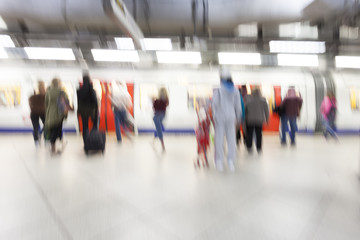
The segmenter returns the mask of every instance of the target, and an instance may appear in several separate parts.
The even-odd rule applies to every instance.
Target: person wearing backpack
[[[80,115],[82,120],[83,132],[83,139],[84,145],[87,138],[89,134],[89,130],[88,125],[89,118],[92,120],[93,124],[93,129],[97,129],[98,127],[98,102],[95,90],[94,90],[90,80],[90,77],[88,75],[84,75],[83,78],[83,84],[77,91],[78,111],[78,115]]]
[[[50,133],[51,152],[54,153],[56,152],[55,143],[58,138],[62,141],[62,128],[63,120],[67,117],[67,113],[69,109],[69,102],[67,94],[61,89],[61,81],[57,78],[53,78],[50,88],[46,91],[45,100],[45,106],[46,110],[45,119],[45,130]]]
[[[224,135],[226,138],[228,149],[228,154],[227,158],[228,162],[228,167],[230,171],[235,171],[236,149],[236,126],[240,124],[243,110],[241,107],[241,103],[239,91],[235,88],[230,73],[224,70],[222,70],[221,74],[220,89],[215,89],[213,94],[212,103],[212,112],[214,120],[215,138],[215,166],[218,171],[222,172],[224,168],[223,166],[224,150]]]
[[[39,137],[41,136],[40,123],[40,118],[44,125],[45,123],[45,95],[46,91],[45,89],[45,85],[43,81],[39,81],[38,84],[38,89],[39,93],[34,93],[29,99],[29,104],[31,111],[30,115],[32,124],[33,126],[33,137],[35,142],[35,146],[38,147],[39,145]]]
[[[323,129],[325,138],[327,138],[329,133],[334,139],[338,139],[336,132],[336,128],[335,123],[337,109],[335,96],[333,92],[329,91],[322,102],[320,109],[322,117]]]

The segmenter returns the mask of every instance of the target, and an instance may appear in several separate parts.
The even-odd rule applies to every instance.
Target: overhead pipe
[[[141,42],[140,40],[144,38],[144,36],[141,30],[131,15],[128,11],[122,0],[103,0],[103,5],[105,13],[116,23],[124,33],[133,39],[134,45],[137,49],[142,49]]]

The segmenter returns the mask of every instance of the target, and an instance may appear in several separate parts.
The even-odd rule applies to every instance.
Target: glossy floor
[[[262,156],[255,153],[250,155],[240,146],[235,173],[229,172],[225,166],[225,172],[219,173],[212,166],[208,169],[195,169],[193,163],[196,153],[196,143],[193,136],[165,136],[167,152],[162,154],[159,142],[152,143],[152,136],[135,137],[132,142],[126,140],[121,144],[117,144],[113,136],[108,136],[105,153],[87,156],[83,153],[81,136],[66,135],[68,144],[62,155],[52,156],[43,145],[36,151],[31,135],[0,135],[0,239],[75,239],[122,239],[282,239],[355,239],[360,239],[360,224],[359,137],[342,137],[339,142],[327,142],[320,136],[298,136],[296,147],[280,147],[278,136],[265,136]]]

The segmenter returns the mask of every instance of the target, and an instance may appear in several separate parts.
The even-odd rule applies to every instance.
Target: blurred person
[[[239,92],[234,86],[230,73],[224,70],[221,73],[220,89],[214,90],[212,102],[212,112],[214,120],[215,136],[215,165],[218,171],[223,171],[224,143],[224,136],[226,136],[226,140],[228,148],[228,156],[227,156],[229,171],[235,171],[236,147],[236,126],[240,124],[241,120],[242,112],[240,96]]]
[[[83,129],[83,139],[84,145],[87,138],[89,134],[89,129],[88,125],[89,117],[93,123],[93,129],[97,129],[98,127],[98,101],[95,90],[93,88],[92,84],[88,75],[84,75],[83,78],[83,84],[77,91],[78,110],[77,113],[81,116]]]
[[[338,140],[337,134],[336,133],[336,129],[335,122],[337,109],[336,100],[334,93],[330,90],[324,98],[321,105],[320,109],[322,117],[322,120],[324,135],[327,140],[328,134],[330,134],[334,139]]]
[[[112,88],[112,93],[110,98],[113,106],[114,108],[114,114],[116,133],[117,141],[120,142],[122,141],[121,130],[121,125],[126,135],[130,140],[131,138],[129,132],[129,128],[128,123],[129,121],[127,116],[128,112],[128,109],[132,106],[131,97],[129,93],[128,92],[127,87],[125,83],[118,84],[114,82],[113,81]]]
[[[165,147],[163,137],[163,120],[165,116],[166,112],[166,109],[169,103],[169,101],[167,91],[165,88],[160,88],[158,98],[153,101],[154,116],[153,119],[156,128],[155,137],[155,138],[158,137],[161,143],[163,151],[165,151]]]
[[[244,127],[245,117],[244,110],[242,113],[241,124],[239,125],[237,126],[236,139],[236,144],[239,145],[239,143],[241,140],[241,127],[240,125],[243,125],[243,129]],[[241,109],[245,109],[244,101],[242,96],[242,92],[241,88],[239,88],[239,92],[241,103]],[[244,140],[245,142],[245,138],[243,138]]]
[[[67,116],[67,109],[69,101],[67,95],[61,88],[61,83],[59,79],[55,78],[52,81],[51,85],[46,92],[45,99],[46,114],[45,115],[45,130],[49,133],[51,146],[51,152],[54,153],[56,152],[55,143],[58,138],[62,141],[62,127],[63,121]],[[62,105],[64,101],[65,105]]]
[[[30,115],[32,124],[33,126],[33,136],[35,143],[36,146],[39,146],[39,137],[41,137],[42,130],[41,132],[40,127],[40,118],[44,126],[45,124],[45,93],[46,95],[45,85],[43,81],[39,81],[38,84],[38,89],[39,93],[38,94],[34,93],[29,99],[29,104],[31,111]]]
[[[251,95],[247,97],[245,105],[246,128],[246,144],[248,152],[252,152],[252,145],[254,132],[255,130],[257,152],[261,154],[262,148],[262,128],[264,123],[269,124],[269,112],[268,105],[265,98],[261,94],[260,89],[256,87],[253,91]]]
[[[282,120],[281,126],[282,130],[281,143],[282,145],[286,145],[286,134],[288,126],[288,121],[290,125],[290,133],[291,145],[295,145],[295,134],[297,130],[297,124],[296,120],[299,116],[303,101],[302,98],[296,95],[296,92],[294,87],[289,87],[286,97],[285,97],[280,106],[283,112],[284,116],[281,118]]]

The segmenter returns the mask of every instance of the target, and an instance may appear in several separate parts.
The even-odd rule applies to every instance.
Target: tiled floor
[[[249,156],[241,145],[235,172],[218,173],[212,166],[208,169],[195,169],[193,163],[196,153],[196,143],[193,136],[165,136],[167,152],[163,154],[159,143],[152,144],[151,136],[142,136],[134,138],[133,142],[125,141],[120,145],[115,142],[114,136],[108,136],[105,154],[84,155],[82,148],[82,137],[67,134],[68,145],[62,155],[51,156],[44,146],[35,150],[31,135],[0,135],[0,239],[47,239],[84,239],[103,240],[120,239],[252,239],[319,239],[360,240],[360,183],[359,179],[360,143],[359,137],[341,137],[339,143],[326,141],[320,136],[298,136],[296,148],[281,147],[277,136],[265,135],[263,154],[259,156],[255,153]]]

